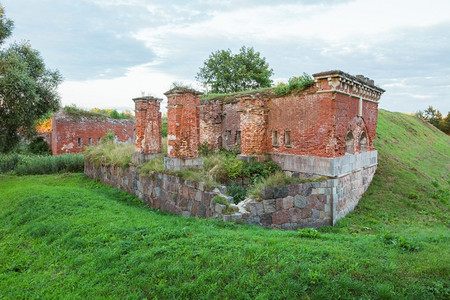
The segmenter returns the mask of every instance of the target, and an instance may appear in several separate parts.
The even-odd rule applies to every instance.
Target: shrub
[[[199,156],[204,156],[202,157],[209,156],[215,153],[214,149],[210,148],[207,142],[203,142],[205,143],[199,145],[198,149],[199,153]]]
[[[84,169],[84,156],[81,154],[64,154],[57,156],[21,156],[18,163],[15,168],[15,172],[19,175],[25,175],[48,174],[64,172],[82,172]]]
[[[51,151],[48,145],[42,137],[35,137],[37,138],[33,139],[27,147],[28,152],[32,154],[45,155],[51,155]]]
[[[14,170],[19,160],[19,155],[14,153],[12,154],[0,154],[0,173],[4,173],[9,172]]]
[[[236,204],[240,202],[246,198],[247,191],[246,190],[244,187],[234,184],[227,189],[227,195],[232,196],[234,199],[234,203]]]
[[[299,92],[304,90],[308,88],[314,84],[314,79],[309,75],[305,73],[302,74],[304,75],[297,77],[292,77],[288,80],[288,84],[281,83],[277,85],[274,89],[274,93],[281,96],[291,94],[289,93],[295,92]]]

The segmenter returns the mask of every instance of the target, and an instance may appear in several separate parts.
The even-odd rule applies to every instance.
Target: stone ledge
[[[203,167],[203,158],[180,158],[164,157],[164,167],[166,170],[173,171],[188,169],[204,168]]]
[[[304,173],[318,175],[333,177],[341,177],[356,171],[359,171],[365,168],[375,166],[377,165],[377,150],[353,154],[347,154],[343,156],[332,158],[302,155],[280,154],[271,153],[271,159],[275,162],[285,171]]]
[[[148,154],[135,152],[132,156],[132,162],[135,164],[141,164],[146,162],[154,158],[161,157],[165,154],[161,153]]]

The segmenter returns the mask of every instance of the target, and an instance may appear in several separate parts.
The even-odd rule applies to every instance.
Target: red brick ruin
[[[138,164],[147,161],[152,158],[162,155],[161,148],[161,121],[160,104],[162,99],[147,96],[132,99],[135,103],[135,128],[136,142],[135,140],[136,149],[133,158],[133,162]]]
[[[330,170],[323,172],[324,163],[328,168],[335,168],[321,158],[335,158],[350,154],[374,151],[373,142],[375,135],[377,122],[378,100],[384,91],[374,85],[373,81],[363,76],[352,76],[341,71],[331,71],[313,74],[315,84],[302,92],[279,96],[270,91],[220,97],[200,101],[200,92],[185,88],[175,88],[165,93],[168,99],[168,157],[165,165],[170,170],[202,166],[201,159],[197,159],[199,144],[206,144],[211,148],[217,150],[222,146],[226,149],[239,148],[241,159],[260,158],[267,154],[286,171],[329,175],[339,171]],[[161,153],[159,99],[148,97],[134,99],[136,107],[136,152],[147,155]],[[373,154],[376,160],[376,150]]]
[[[202,167],[204,161],[197,156],[200,144],[216,150],[220,148],[240,150],[239,158],[247,161],[269,159],[277,163],[285,173],[294,176],[324,176],[324,181],[263,188],[259,200],[247,198],[235,207],[239,210],[231,214],[224,212],[226,206],[215,201],[215,196],[226,197],[220,189],[206,190],[204,183],[186,181],[170,172],[149,178],[136,175],[137,167],[133,164],[119,172],[116,167],[103,166],[99,168],[90,162],[86,162],[85,173],[92,178],[99,178],[105,182],[136,194],[152,207],[187,216],[212,217],[228,221],[239,221],[271,228],[292,229],[333,225],[355,208],[364,192],[368,187],[377,169],[377,152],[373,146],[377,124],[378,102],[384,90],[375,86],[373,81],[363,76],[352,76],[341,71],[331,71],[314,74],[314,84],[307,89],[282,96],[276,95],[272,89],[260,91],[221,96],[200,101],[201,93],[189,88],[174,88],[165,93],[168,99],[168,157],[164,157],[164,166],[168,171]],[[136,111],[136,153],[133,159],[135,164],[146,160],[153,155],[160,155],[161,148],[160,141],[161,119],[159,111],[159,98],[144,97],[135,99]]]
[[[200,112],[199,110],[201,93],[192,89],[182,88],[173,88],[165,93],[168,99],[168,157],[165,158],[165,168],[171,170],[177,170],[187,168],[196,168],[203,166],[203,160],[198,157],[198,149],[200,141]]]
[[[131,143],[133,140],[133,134],[134,120],[120,120],[103,117],[81,116],[71,116],[61,111],[54,114],[52,118],[52,127],[50,147],[52,151],[52,155],[56,155],[68,153],[80,153],[84,151],[84,146],[88,146],[97,145],[101,138],[105,136],[109,130],[115,133],[115,142],[126,142]]]

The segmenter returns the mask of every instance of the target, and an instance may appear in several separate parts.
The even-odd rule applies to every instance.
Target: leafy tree
[[[441,112],[439,110],[435,109],[431,106],[430,106],[424,111],[418,111],[415,115],[420,118],[426,121],[427,121],[442,131],[447,134],[450,134],[450,112],[448,113],[446,117],[443,117]]]
[[[199,81],[213,93],[226,93],[235,92],[266,87],[270,87],[272,82],[270,78],[273,74],[273,70],[269,66],[264,57],[261,57],[259,52],[257,52],[251,47],[242,46],[238,54],[233,54],[230,49],[224,50],[219,50],[210,54],[209,58],[204,63],[204,65],[197,74],[196,79]]]
[[[58,84],[62,81],[62,77],[58,71],[51,71],[46,68],[42,58],[37,50],[32,49],[28,43],[14,43],[8,47],[0,50],[0,152],[7,152],[14,148],[19,142],[19,130],[29,137],[34,130],[34,126],[37,120],[45,115],[50,111],[56,111],[59,107],[59,96],[56,90]],[[10,35],[13,25],[12,20],[6,19],[1,8],[0,13],[0,44]]]

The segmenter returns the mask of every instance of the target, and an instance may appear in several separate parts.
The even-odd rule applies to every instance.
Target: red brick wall
[[[175,158],[194,158],[198,156],[198,148],[200,141],[200,93],[190,89],[176,88],[165,93],[168,99],[168,156]]]
[[[239,110],[241,111],[240,118],[241,142],[241,155],[260,155],[267,152],[267,118],[266,99],[260,99],[249,96],[247,97],[240,97]]]
[[[335,133],[334,114],[334,104],[328,94],[320,94],[312,93],[313,88],[301,94],[271,99],[268,104],[269,110],[269,119],[267,139],[268,148],[269,152],[302,155],[312,155],[326,157],[334,157],[336,152],[337,144]],[[274,146],[272,140],[275,129],[278,133],[278,146]],[[285,144],[285,135],[286,131],[290,131],[290,136],[291,146]]]
[[[140,153],[151,154],[161,153],[161,122],[160,103],[161,99],[146,96],[148,97],[134,98],[133,100],[135,103],[136,134],[136,152]]]
[[[98,139],[106,135],[108,130],[112,130],[117,137],[117,141],[122,142],[133,141],[134,120],[120,120],[105,118],[72,117],[66,115],[61,112],[57,112],[53,117],[52,122],[52,154],[57,155],[67,153],[79,153],[83,151],[85,146],[89,146],[89,138],[92,138],[92,145],[98,145]],[[78,139],[81,138],[81,147],[78,146]]]
[[[223,145],[222,140],[222,126],[224,117],[223,112],[223,103],[220,101],[203,101],[200,110],[200,144],[204,144],[207,143],[210,148],[217,150]]]
[[[140,153],[144,151],[144,146],[143,144],[145,132],[145,122],[148,103],[144,98],[137,98],[132,100],[135,102],[135,133],[136,139],[135,143],[136,147],[136,152]]]
[[[200,144],[207,143],[210,148],[217,150],[221,147],[229,150],[235,147],[240,147],[240,117],[238,109],[238,100],[229,102],[224,102],[221,100],[212,100],[210,101],[202,101],[200,117]]]

